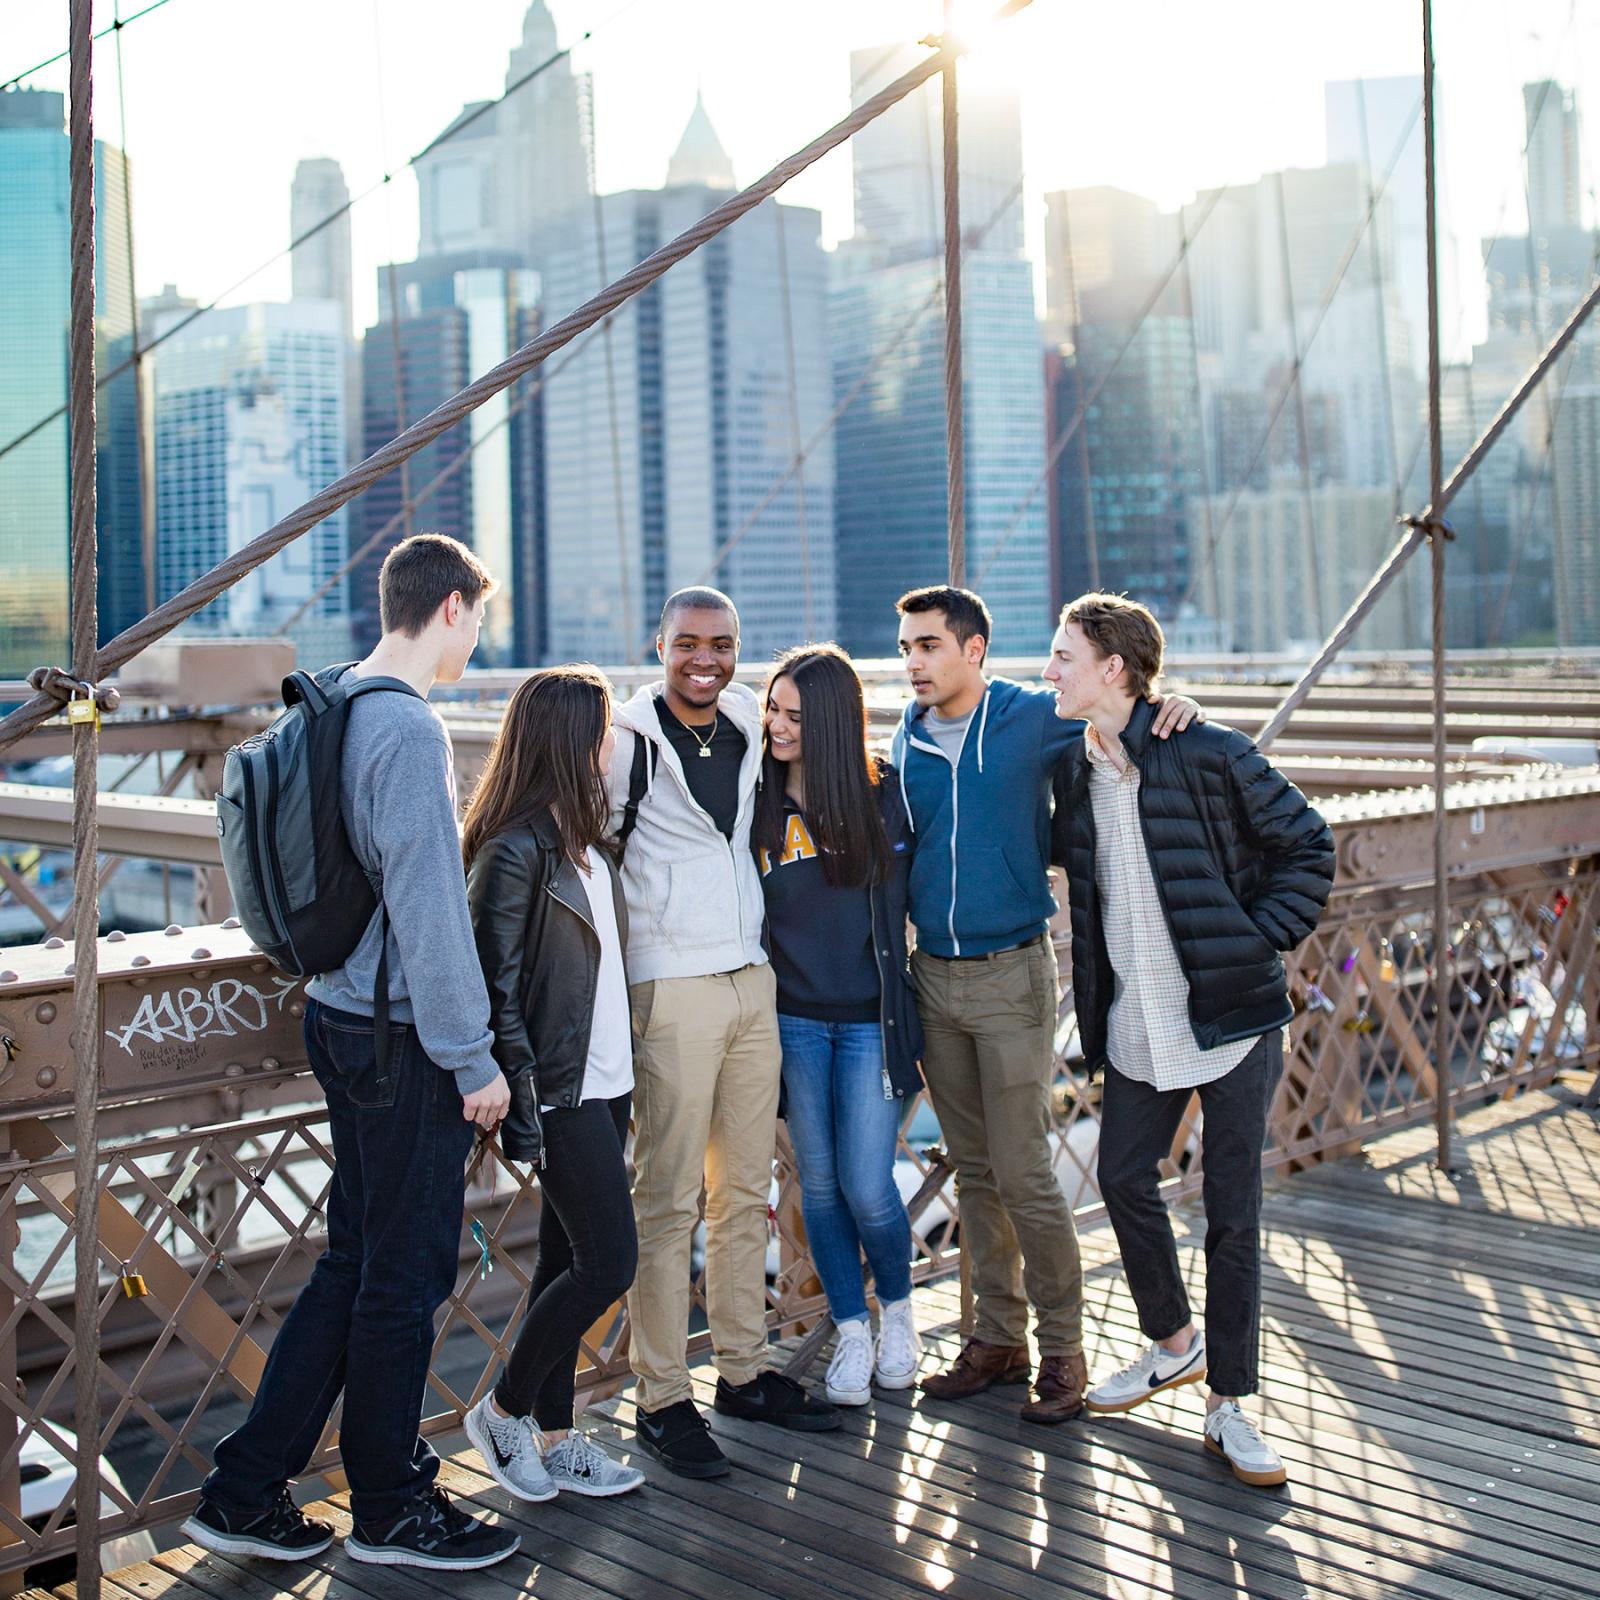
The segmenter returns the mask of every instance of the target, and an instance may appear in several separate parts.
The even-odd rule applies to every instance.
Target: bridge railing
[[[325,1112],[304,1069],[301,986],[272,969],[236,927],[220,925],[100,940],[102,1139],[97,1166],[102,1454],[120,1469],[121,1490],[107,1480],[103,1538],[152,1527],[185,1513],[216,1438],[239,1420],[258,1382],[274,1330],[319,1251],[332,1157]],[[1512,1092],[1599,1064],[1600,776],[1588,774],[1456,786],[1450,795],[1451,1089],[1457,1104]],[[1433,1116],[1432,798],[1425,791],[1330,802],[1339,855],[1339,880],[1322,926],[1290,962],[1296,1005],[1266,1164],[1289,1169],[1353,1151],[1378,1131]],[[69,1149],[73,1064],[68,1042],[73,946],[55,941],[0,953],[0,1342],[0,1482],[13,1475],[29,1441],[43,1440],[75,1463],[71,1224],[80,1207]],[[531,1174],[495,1154],[469,1188],[458,1286],[441,1317],[423,1430],[446,1436],[493,1378],[526,1298],[540,1197]],[[1070,982],[1063,982],[1053,1112],[1057,1173],[1083,1224],[1097,1221],[1098,1094],[1077,1052]],[[768,1307],[773,1332],[805,1329],[825,1312],[807,1249],[791,1152],[781,1130],[775,1160]],[[12,1571],[71,1547],[70,1499],[30,1524],[16,1504],[0,1505],[0,1571]],[[628,1321],[621,1305],[599,1320],[585,1339],[579,1394],[591,1400],[614,1391],[628,1373]],[[952,1273],[960,1263],[952,1186],[927,1185],[933,1196],[916,1218],[918,1281]],[[896,1173],[907,1196],[930,1175],[938,1127],[921,1099],[906,1108]],[[1190,1195],[1201,1183],[1198,1116],[1190,1114],[1166,1163],[1170,1192]],[[316,1461],[337,1472],[337,1416]]]

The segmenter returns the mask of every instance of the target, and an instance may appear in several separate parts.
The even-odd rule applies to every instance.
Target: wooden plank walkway
[[[1121,1600],[1392,1600],[1594,1600],[1600,1583],[1600,1119],[1562,1088],[1473,1111],[1460,1122],[1456,1177],[1434,1172],[1429,1128],[1383,1138],[1362,1158],[1272,1182],[1266,1212],[1264,1423],[1292,1471],[1284,1490],[1247,1489],[1199,1447],[1202,1395],[1184,1390],[1126,1417],[1038,1429],[1016,1419],[1016,1389],[944,1406],[914,1395],[881,1396],[832,1435],[803,1437],[716,1419],[736,1471],[716,1484],[686,1484],[646,1461],[650,1485],[623,1499],[516,1506],[462,1453],[445,1466],[446,1486],[523,1527],[523,1554],[486,1573],[430,1576],[348,1563],[335,1550],[306,1569],[226,1562],[185,1546],[117,1574],[103,1588],[110,1600],[334,1600],[510,1600],[849,1596],[854,1600],[939,1595],[985,1600],[1051,1594]],[[1121,1364],[1140,1337],[1106,1229],[1088,1235],[1090,1370]],[[941,1284],[916,1296],[932,1364],[957,1349],[955,1286]],[[1187,1211],[1186,1265],[1197,1279],[1204,1219]],[[627,1448],[634,1409],[625,1394],[604,1431]],[[342,1496],[321,1512],[348,1528]],[[702,1370],[698,1397],[709,1405],[713,1382]]]

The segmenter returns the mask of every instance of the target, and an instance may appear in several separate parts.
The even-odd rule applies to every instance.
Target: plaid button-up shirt
[[[1086,751],[1090,764],[1090,792],[1096,828],[1095,869],[1106,948],[1115,976],[1115,992],[1108,1018],[1107,1054],[1112,1066],[1124,1076],[1163,1091],[1190,1089],[1224,1076],[1243,1059],[1255,1042],[1252,1038],[1203,1050],[1195,1039],[1189,1019],[1189,985],[1171,938],[1149,860],[1139,813],[1139,770],[1125,758],[1121,772],[1102,746],[1092,725],[1086,731]]]

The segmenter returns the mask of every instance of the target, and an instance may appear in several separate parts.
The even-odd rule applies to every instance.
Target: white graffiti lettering
[[[206,990],[188,986],[143,996],[131,1021],[123,1028],[106,1029],[106,1036],[131,1056],[135,1039],[153,1044],[190,1043],[200,1039],[264,1031],[272,1010],[281,1010],[286,998],[300,987],[294,980],[274,976],[271,980],[272,990],[265,995],[253,985],[230,977],[219,978]]]

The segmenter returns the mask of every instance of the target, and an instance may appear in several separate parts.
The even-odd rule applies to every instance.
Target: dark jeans
[[[412,1026],[392,1025],[386,1071],[376,1071],[372,1020],[310,1002],[303,1022],[310,1064],[327,1098],[334,1163],[327,1209],[328,1245],[276,1335],[250,1415],[241,1427],[219,1443],[204,1495],[238,1514],[265,1508],[288,1480],[304,1472],[341,1390],[345,1393],[339,1440],[356,1520],[380,1522],[433,1485],[439,1459],[418,1432],[434,1335],[434,1314],[456,1284],[463,1217],[464,1169],[474,1135],[452,1076],[428,1059]]]
[[[538,1258],[530,1287],[528,1309],[494,1399],[507,1416],[531,1415],[541,1430],[571,1428],[573,1420],[575,1370],[582,1334],[632,1286],[637,1264],[637,1241],[624,1153],[632,1095],[607,1100],[588,1100],[571,1109],[552,1109],[542,1114],[546,1161],[539,1173],[541,1196]]]
[[[1261,1165],[1268,1113],[1283,1067],[1281,1030],[1264,1033],[1233,1071],[1199,1088],[1203,1118],[1203,1197],[1206,1216],[1206,1334],[1210,1389],[1229,1398],[1256,1393],[1258,1386],[1260,1303],[1259,1224],[1262,1190]],[[1192,1319],[1167,1210],[1158,1192],[1158,1162],[1170,1152],[1193,1090],[1161,1091],[1127,1078],[1106,1066],[1098,1163],[1100,1190],[1113,1226],[1144,1334],[1153,1341],[1172,1337]]]

